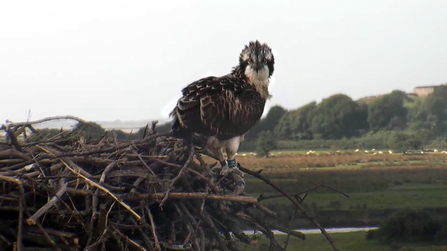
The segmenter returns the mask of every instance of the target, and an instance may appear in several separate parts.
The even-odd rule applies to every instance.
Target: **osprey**
[[[274,57],[270,47],[255,40],[244,47],[239,57],[239,65],[233,68],[230,74],[219,77],[206,77],[190,84],[182,90],[182,95],[171,114],[174,119],[173,132],[178,135],[186,133],[192,134],[197,133],[206,137],[205,144],[205,149],[208,155],[218,160],[222,166],[220,174],[225,176],[230,172],[236,171],[243,175],[237,167],[235,156],[240,144],[244,139],[244,135],[259,121],[264,110],[266,101],[270,96],[268,89],[269,80],[274,70]],[[226,162],[222,151],[224,147],[227,156]]]

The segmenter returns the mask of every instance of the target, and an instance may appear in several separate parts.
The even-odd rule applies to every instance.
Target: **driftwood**
[[[305,235],[286,226],[277,226],[265,219],[276,217],[276,213],[261,205],[260,201],[267,198],[254,198],[244,194],[236,196],[231,192],[236,189],[235,178],[219,176],[217,170],[203,160],[197,148],[179,139],[154,132],[155,124],[138,140],[118,141],[111,135],[104,135],[97,139],[85,140],[80,132],[64,131],[50,138],[41,136],[34,124],[55,119],[73,119],[81,123],[87,123],[77,117],[65,116],[20,123],[8,122],[0,128],[5,134],[6,140],[0,141],[0,250],[200,250],[238,250],[236,242],[251,244],[257,243],[256,237],[246,235],[241,229],[246,228],[260,230],[270,241],[270,250],[286,250],[275,239],[272,230],[276,229],[305,240]],[[263,180],[283,194],[307,217],[321,229],[336,250],[331,238],[317,222],[305,212],[296,196],[287,195],[276,185],[256,172],[240,167],[243,171]]]

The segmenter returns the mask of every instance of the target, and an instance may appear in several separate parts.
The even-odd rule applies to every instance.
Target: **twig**
[[[203,245],[201,245],[197,242],[199,241],[194,241],[197,251],[204,251],[205,247],[204,246],[203,234],[203,230],[200,226],[200,225],[194,218],[184,204],[184,203],[181,202],[176,205],[175,206],[179,212],[183,212],[190,221],[195,227],[193,234],[193,239],[197,240],[196,233],[198,231],[199,231],[201,243],[203,243]],[[186,239],[184,243],[186,244]]]
[[[295,216],[297,213],[298,209],[295,209],[294,213],[292,214],[291,219],[289,222],[289,225],[287,231],[287,237],[285,241],[283,249],[286,250],[288,246],[290,238],[290,236],[293,230],[292,231],[292,226]],[[302,235],[301,234],[301,239],[305,240],[305,235],[300,232]]]
[[[109,147],[96,149],[82,152],[83,151],[72,151],[64,153],[54,154],[49,154],[47,155],[43,154],[36,158],[37,162],[43,159],[51,157],[52,158],[71,157],[78,156],[82,156],[86,157],[86,156],[104,153],[116,150],[115,146],[111,147]],[[171,132],[168,133],[156,135],[152,135],[143,139],[132,141],[134,142],[129,142],[120,144],[120,147],[124,148],[132,145],[139,144],[144,144],[153,140],[159,137],[167,136],[171,134]],[[4,170],[13,170],[34,163],[34,160],[29,160],[19,164],[18,164],[4,168]]]
[[[14,132],[12,132],[10,128],[9,129],[9,125],[5,130],[6,131],[8,136],[10,139],[12,144],[15,148],[17,151],[22,152],[23,152],[23,151],[19,143],[18,142],[17,138]]]
[[[271,230],[270,225],[261,218],[251,213],[247,210],[244,210],[245,213],[239,212],[236,215],[240,218],[245,219],[249,224],[254,225],[256,229],[258,229],[262,232],[263,232],[266,237],[270,240],[270,249],[268,250],[275,250],[282,251],[283,249],[276,240],[272,231]]]
[[[35,225],[37,220],[38,219],[52,207],[62,196],[66,191],[67,187],[67,183],[65,182],[64,182],[59,190],[56,194],[55,196],[54,196],[42,207],[30,217],[25,221],[27,225]]]
[[[141,162],[148,170],[154,177],[157,177],[155,173],[153,171],[146,163],[142,158],[140,154],[135,153],[138,158]]]
[[[323,187],[325,187],[337,192],[348,198],[349,198],[349,195],[331,186],[323,184],[320,184],[313,187],[299,192],[291,195],[291,196],[296,197],[302,194],[308,193],[310,191]],[[286,195],[279,193],[281,194],[277,194],[267,195],[261,194],[258,199],[258,201],[283,197]]]
[[[24,201],[24,191],[22,183],[22,181],[16,178],[0,175],[0,179],[9,182],[17,184],[20,193],[19,196],[19,213],[18,220],[17,241],[17,251],[23,251],[24,249],[22,241],[23,235],[22,237],[23,227]]]
[[[66,158],[65,157],[65,162],[63,158],[59,160],[74,174],[79,176],[85,180],[86,182],[95,187],[98,188],[104,192],[109,195],[119,203],[127,210],[137,218],[137,220],[141,220],[141,216],[140,216],[126,204],[117,197],[106,188],[89,179],[89,178],[83,175],[79,172],[77,172],[71,167],[66,163],[72,161]],[[54,154],[48,150],[42,147],[40,147],[40,148],[48,153]]]
[[[174,185],[182,176],[185,170],[189,164],[192,160],[194,155],[194,146],[191,144],[188,158],[179,172],[177,176],[173,179],[171,181],[167,190],[166,191],[165,196],[160,203],[159,206],[162,207],[168,198],[170,192],[174,186]]]
[[[203,192],[195,192],[193,193],[170,193],[169,199],[198,199],[213,200],[230,201],[244,203],[257,204],[258,202],[256,198],[247,196],[237,196],[227,195],[211,194]],[[139,201],[147,199],[161,199],[165,197],[165,193],[149,193],[145,194],[128,195],[122,196],[125,199],[135,201]],[[67,188],[67,192],[72,194],[76,194],[80,195],[89,196],[93,195],[93,192],[89,190],[82,190],[71,188]]]
[[[126,242],[128,242],[138,249],[140,250],[147,251],[146,249],[134,241],[130,239],[130,238],[119,231],[115,226],[112,225],[110,226],[113,231],[118,234],[118,235],[126,240]]]
[[[153,234],[155,245],[155,249],[156,251],[160,251],[161,250],[158,238],[156,232],[152,214],[150,210],[146,205],[145,208],[147,212],[150,221],[152,236]]]
[[[138,219],[136,220],[141,220],[141,216],[140,216],[126,204],[120,199],[112,193],[109,190],[93,181],[88,178],[84,176],[80,173],[78,173],[72,168],[63,160],[61,158],[61,162],[74,174],[79,176],[83,179],[88,183],[93,186],[101,190],[110,196],[119,203],[127,210],[133,215]]]
[[[199,172],[190,168],[186,168],[186,171],[190,172],[196,175],[209,184],[211,185],[215,192],[220,192],[223,190],[221,189],[212,182],[212,180],[207,178]],[[182,166],[177,164],[172,163],[152,157],[153,156],[144,156],[146,157],[160,163],[170,167],[178,168],[182,168]],[[198,153],[196,156],[200,156]],[[203,165],[207,165],[205,164],[200,164]]]
[[[108,230],[108,217],[112,209],[116,202],[117,201],[113,201],[113,202],[109,209],[104,217],[104,225],[103,229],[104,229],[101,235],[97,241],[92,244],[87,246],[84,250],[87,251],[89,251],[96,246],[105,242],[107,239],[106,234],[107,236]]]
[[[96,218],[98,212],[97,210],[99,198],[99,188],[97,188],[93,196],[92,197],[92,209],[93,213],[92,217],[93,219]],[[117,161],[113,161],[115,162],[110,163],[103,171],[99,180],[99,185],[102,185],[104,182],[108,173],[116,166],[118,162]]]
[[[225,242],[220,234],[218,230],[211,219],[211,218],[208,213],[204,212],[204,214],[202,214],[202,218],[203,218],[205,223],[207,223],[210,227],[215,236],[219,243],[220,250],[223,251],[229,251],[229,250]]]
[[[293,196],[287,193],[281,188],[277,185],[257,172],[252,171],[243,167],[239,165],[240,170],[248,174],[258,178],[262,180],[269,185],[281,193],[291,201],[293,205],[294,205],[300,210],[303,215],[317,226],[329,242],[334,250],[334,251],[338,251],[338,249],[331,237],[326,231],[313,217],[309,215]]]
[[[15,149],[10,148],[12,149],[8,149],[1,151],[0,152],[0,158],[9,158],[13,156],[16,157],[20,158],[24,160],[29,160],[32,158],[22,152],[19,151]]]
[[[57,251],[61,251],[61,250],[50,236],[47,232],[38,221],[36,221],[36,225],[42,233],[49,244]],[[27,211],[29,210],[25,210],[28,217],[31,217],[31,214]]]
[[[259,210],[265,214],[271,217],[276,218],[278,217],[277,213],[274,212],[269,209],[265,206],[261,204],[254,204],[255,208]]]
[[[41,123],[53,120],[60,120],[64,119],[69,120],[75,120],[79,122],[85,123],[87,124],[88,122],[78,117],[69,115],[65,115],[67,116],[58,116],[48,117],[38,120],[33,121],[21,122],[16,123],[8,120],[5,122],[9,125],[7,126],[16,126],[14,127],[21,126],[28,126],[28,125]]]

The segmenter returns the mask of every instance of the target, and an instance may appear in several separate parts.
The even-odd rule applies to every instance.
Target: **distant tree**
[[[274,130],[275,135],[280,139],[288,140],[292,139],[292,129],[291,131],[292,125],[292,114],[289,112],[284,115],[278,123]]]
[[[267,114],[265,118],[262,119],[244,136],[248,139],[254,139],[258,137],[260,132],[268,130],[273,131],[276,126],[281,118],[287,113],[287,110],[282,107],[278,105],[271,107]]]
[[[105,134],[105,129],[98,124],[99,123],[91,122],[86,123],[80,122],[79,122],[74,126],[73,130],[78,130],[83,132],[83,134],[84,138],[88,139],[92,139],[99,138]]]
[[[62,129],[46,128],[42,128],[37,130],[40,135],[44,137],[50,138],[56,135],[61,133]]]
[[[155,128],[155,130],[159,133],[165,133],[169,132],[172,128],[173,122],[171,121],[165,123],[160,125],[161,124],[157,124]],[[150,128],[150,125],[149,126]]]
[[[282,107],[278,105],[274,105],[276,106],[271,107],[265,118],[262,121],[263,126],[263,130],[268,130],[273,131],[275,127],[278,123],[281,118],[287,113],[287,110]]]
[[[277,141],[272,131],[262,131],[259,135],[257,142],[256,151],[258,156],[262,157],[263,156],[268,156],[270,152],[271,151],[277,148]]]
[[[407,150],[411,150],[420,149],[423,147],[424,141],[423,143],[423,138],[420,134],[416,133],[409,132],[403,131],[396,131],[395,133],[394,131],[388,141],[388,145],[394,150],[400,152],[404,152]]]
[[[406,241],[404,242],[423,243],[432,243],[436,242],[443,243],[447,243],[447,223],[446,219],[435,214],[430,214],[430,212],[424,210],[404,209],[394,213],[385,220],[381,222],[378,229],[368,231],[366,238],[369,239],[377,239],[385,243],[392,243]]]
[[[125,133],[124,131],[120,130],[112,130],[111,129],[110,134],[115,136],[117,138],[115,139],[122,140],[130,140],[134,139],[133,135],[129,133]]]
[[[439,86],[434,92],[425,98],[421,98],[417,100],[416,104],[410,109],[410,115],[411,129],[417,130],[426,129],[432,131],[435,136],[444,136],[447,132],[447,86]]]
[[[317,106],[312,115],[312,130],[314,134],[320,134],[323,139],[340,139],[343,137],[359,136],[361,130],[367,129],[367,113],[360,105],[344,94],[336,94],[324,100]]]
[[[295,110],[289,112],[282,117],[275,128],[275,135],[282,139],[288,140],[292,139],[297,140],[309,139],[313,139],[313,134],[311,130],[312,116],[313,111],[317,108],[316,102],[311,102]]]
[[[404,152],[410,148],[407,141],[409,137],[407,136],[409,135],[403,132],[396,132],[389,138],[388,143],[388,144],[394,151],[399,152]]]
[[[163,124],[156,124],[155,129],[156,132],[159,133],[167,133],[171,130],[173,122],[171,121],[170,121]],[[131,135],[130,137],[133,139],[140,139],[144,137],[144,133],[151,129],[152,125],[152,123],[147,124],[149,125],[139,128],[139,130]],[[147,130],[146,128],[147,126]]]
[[[379,98],[370,104],[369,109],[368,121],[371,130],[375,131],[384,130],[402,130],[406,128],[408,110],[404,106],[404,102],[406,98],[406,94],[400,91],[394,91],[391,93],[383,96]]]
[[[345,137],[350,137],[363,135],[365,133],[369,130],[368,117],[368,105],[366,104],[361,104],[355,103],[359,106],[353,106],[354,109],[350,112],[346,113],[344,117],[343,122],[346,126],[343,133]]]

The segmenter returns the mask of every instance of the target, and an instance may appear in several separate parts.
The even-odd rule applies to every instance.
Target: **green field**
[[[241,164],[253,170],[263,170],[263,174],[291,194],[295,194],[320,184],[328,185],[350,195],[348,198],[327,188],[320,188],[309,192],[305,204],[316,204],[319,209],[330,209],[345,210],[356,209],[360,207],[374,210],[408,208],[447,208],[447,156],[443,154],[432,154],[412,156],[392,155],[375,156],[362,154],[344,154],[308,156],[301,154],[289,154],[284,156],[272,158],[238,157]],[[247,175],[246,192],[256,197],[262,194],[268,195],[278,193],[262,181]],[[284,205],[288,203],[286,199],[275,199],[264,203],[279,205]]]
[[[267,158],[261,158],[247,155],[238,157],[238,161],[245,167],[254,170],[263,170],[262,174],[270,179],[289,193],[295,194],[320,184],[328,185],[349,195],[349,199],[339,193],[324,187],[309,191],[302,205],[310,213],[314,214],[316,220],[326,227],[376,226],[382,221],[386,219],[395,211],[410,208],[427,210],[437,215],[447,216],[447,155],[434,153],[421,155],[386,154],[376,155],[350,152],[344,153],[319,153],[311,155],[298,151],[275,152],[275,157]],[[402,243],[382,244],[375,240],[366,240],[364,232],[330,234],[340,250],[447,250],[447,247],[433,246],[429,243],[417,244]],[[308,234],[305,241],[291,237],[289,246],[287,250],[332,250],[330,245],[322,234]],[[288,200],[282,197],[260,202],[280,215],[275,223],[286,226],[290,220],[290,216],[295,209]],[[271,195],[279,193],[263,182],[248,175],[244,178],[247,182],[245,191],[252,196],[257,197],[262,194]],[[242,250],[268,250],[264,243],[268,241],[265,236],[256,246],[249,246],[242,244]],[[293,228],[314,227],[307,219],[298,217],[292,224]],[[276,235],[280,244],[284,242],[285,235]]]
[[[414,183],[406,183],[399,185],[392,184],[388,188],[381,190],[369,192],[348,192],[349,198],[337,193],[330,192],[325,188],[321,188],[323,192],[310,193],[305,200],[305,204],[316,204],[320,210],[351,210],[359,208],[374,209],[374,210],[387,209],[413,208],[417,209],[428,208],[447,208],[447,184],[439,182],[434,182],[430,184]],[[267,204],[274,204],[283,206],[291,203],[286,198],[279,198],[264,202]],[[252,196],[258,197],[260,193],[251,193]],[[265,193],[266,196],[274,193]]]
[[[447,250],[447,246],[436,246],[429,244],[420,245],[407,243],[382,244],[375,240],[366,240],[365,236],[366,232],[353,232],[351,233],[343,233],[331,234],[331,236],[338,248],[343,251],[384,251],[391,250],[414,251],[443,251]],[[305,241],[290,236],[290,238],[287,250],[300,251],[328,251],[333,250],[330,244],[322,234],[308,234]],[[263,236],[258,244],[251,246],[244,244],[239,244],[240,249],[246,251],[264,251],[268,250],[268,246],[269,240]],[[283,246],[284,246],[286,235],[276,235],[277,242]]]

